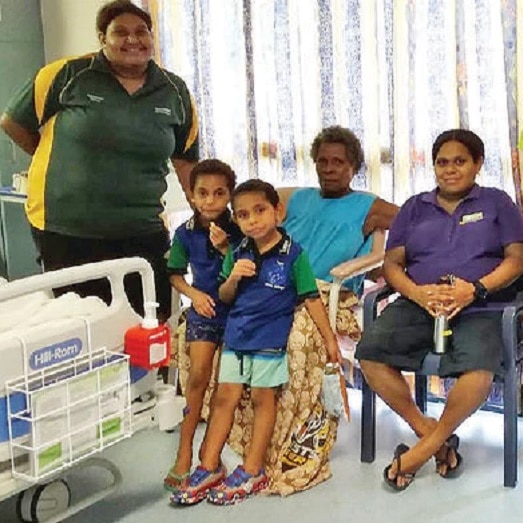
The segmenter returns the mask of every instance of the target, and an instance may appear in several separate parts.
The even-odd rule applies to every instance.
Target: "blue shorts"
[[[188,320],[186,330],[186,342],[206,341],[214,343],[218,345],[222,343],[224,329],[224,325],[210,323],[202,321]]]
[[[277,354],[273,350],[269,353],[260,352],[246,353],[240,353],[227,349],[223,349],[221,356],[218,383],[235,383],[249,385],[255,388],[274,388],[282,385],[288,382],[289,377],[287,355],[285,349],[281,349]]]

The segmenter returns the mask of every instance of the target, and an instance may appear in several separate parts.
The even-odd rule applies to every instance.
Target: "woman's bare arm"
[[[192,208],[191,200],[190,181],[190,174],[193,168],[197,163],[196,161],[192,161],[181,159],[176,158],[172,157],[171,161],[174,167],[176,174],[186,198],[189,204]]]
[[[13,142],[28,154],[32,156],[35,152],[38,146],[40,139],[40,134],[28,130],[13,120],[5,112],[0,119],[0,126]]]
[[[285,219],[287,210],[287,205],[289,200],[292,195],[298,188],[299,187],[286,187],[282,188],[278,188],[277,190],[280,200],[281,205],[282,203],[283,209],[283,218],[281,219]]]
[[[377,229],[388,230],[390,227],[399,210],[399,207],[380,198],[376,198],[368,213],[367,217],[363,226],[363,232],[364,236],[367,236]]]

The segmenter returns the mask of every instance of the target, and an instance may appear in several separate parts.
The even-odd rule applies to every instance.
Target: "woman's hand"
[[[449,319],[453,318],[474,301],[474,285],[467,281],[457,277],[455,277],[453,286],[451,288],[451,294],[453,298],[452,302],[450,302],[446,308],[446,313]]]
[[[211,296],[199,290],[195,289],[191,297],[193,306],[197,313],[207,318],[213,318],[215,315],[215,303]]]
[[[453,285],[445,284],[434,284],[417,286],[416,291],[410,298],[427,311],[434,317],[443,314],[450,319],[454,317],[474,301],[474,286],[469,282],[455,276]]]
[[[454,296],[452,292],[452,288],[448,283],[429,284],[421,285],[417,284],[410,278],[406,272],[406,254],[405,247],[397,247],[386,252],[384,263],[384,276],[389,285],[406,297],[414,302],[429,313],[433,318],[443,313],[446,314],[446,308],[451,307],[454,300]]]
[[[428,284],[426,285],[416,285],[415,291],[408,296],[413,301],[428,312],[431,316],[435,317],[441,314],[450,315],[450,311],[454,311],[454,303],[455,297],[453,293],[453,287],[448,284]]]

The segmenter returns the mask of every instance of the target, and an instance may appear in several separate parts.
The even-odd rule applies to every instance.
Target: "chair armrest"
[[[343,281],[349,277],[353,277],[364,274],[373,269],[382,265],[382,260],[370,262],[368,265],[361,265],[355,269],[345,269],[342,274],[344,274],[339,278],[334,278],[330,289],[328,306],[329,310],[329,321],[332,329],[335,330],[336,324],[336,319],[339,297]],[[358,259],[352,261],[343,263],[335,268],[351,265],[353,261],[356,262],[360,260]],[[334,269],[330,272],[333,273]]]
[[[383,255],[377,255],[371,259],[369,254],[369,259],[364,261],[359,258],[342,263],[338,265],[331,270],[331,274],[334,280],[338,280],[341,282],[349,278],[355,277],[368,272],[382,265],[384,256]]]
[[[336,330],[336,320],[338,305],[340,291],[344,280],[364,274],[373,269],[382,265],[384,257],[385,232],[381,230],[377,230],[372,233],[372,249],[370,253],[342,263],[334,267],[330,272],[333,277],[333,282],[330,289],[328,306],[329,320],[332,329]]]
[[[369,326],[373,322],[377,315],[377,308],[379,303],[397,292],[393,288],[388,285],[382,287],[370,292],[365,296],[363,306],[363,319],[364,325]]]
[[[355,277],[359,275],[364,274],[373,269],[379,267],[383,263],[385,243],[385,232],[381,230],[377,230],[372,233],[372,248],[370,253],[342,263],[334,267],[330,272],[335,281],[338,280],[342,281],[348,278]]]

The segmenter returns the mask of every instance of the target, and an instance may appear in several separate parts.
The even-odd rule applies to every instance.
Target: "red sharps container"
[[[124,352],[130,356],[130,365],[143,368],[148,370],[168,365],[170,359],[171,347],[171,334],[169,326],[165,324],[160,325],[157,319],[155,310],[158,305],[157,303],[145,303],[145,316],[140,324],[130,328],[126,332],[124,338]]]

